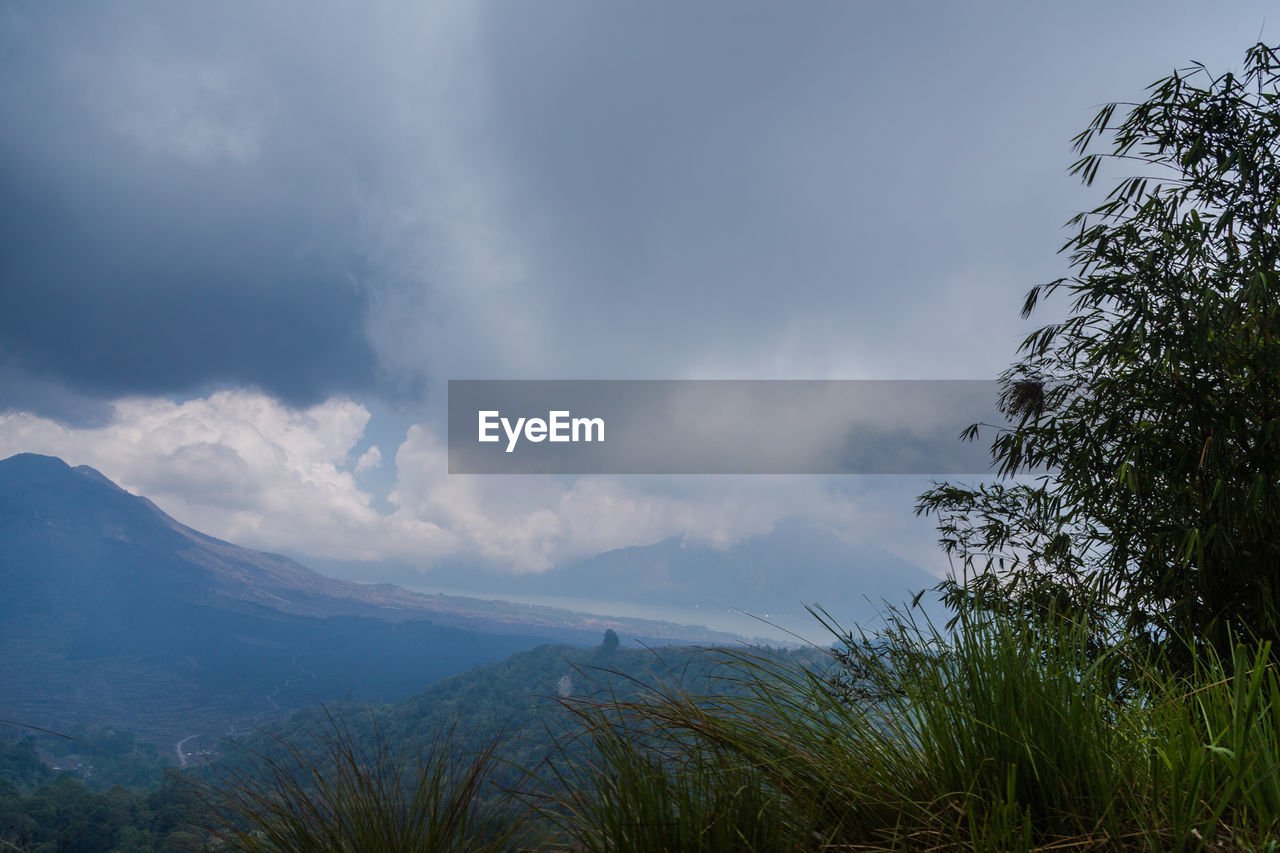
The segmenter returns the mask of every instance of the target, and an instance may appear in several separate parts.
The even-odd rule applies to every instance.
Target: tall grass
[[[669,681],[636,697],[635,684],[594,697],[563,700],[577,727],[551,763],[528,771],[533,786],[518,793],[535,833],[518,841],[510,822],[484,826],[474,808],[495,759],[489,750],[464,765],[438,758],[408,772],[379,746],[368,763],[355,761],[358,745],[339,728],[330,733],[323,770],[286,743],[285,762],[268,763],[265,778],[239,780],[228,802],[241,821],[238,850],[388,850],[547,849],[657,853],[661,851],[1056,851],[1081,850],[1208,851],[1280,849],[1280,680],[1270,646],[1240,643],[1228,659],[1197,651],[1189,676],[1175,676],[1156,653],[1109,639],[1105,644],[1063,619],[1031,625],[1001,618],[963,623],[953,632],[894,616],[888,631],[871,637],[844,634],[822,666],[801,667],[775,655],[743,649],[706,651],[733,673],[727,690],[694,694]]]
[[[1269,648],[1240,646],[1230,662],[1202,655],[1191,679],[1173,678],[1155,657],[1137,658],[1124,642],[1103,651],[1082,629],[1055,619],[1033,626],[995,619],[948,633],[902,620],[880,638],[844,636],[833,670],[798,670],[749,651],[712,653],[732,660],[742,688],[733,696],[696,696],[668,686],[641,700],[569,702],[595,748],[589,761],[566,759],[555,815],[580,849],[617,851],[696,850],[1274,850],[1280,833],[1280,684]]]
[[[569,849],[585,851],[706,851],[785,849],[791,819],[785,812],[787,804],[759,769],[736,757],[703,748],[694,737],[680,737],[676,729],[668,729],[656,705],[619,700],[612,694],[608,700],[566,700],[565,706],[581,725],[571,745],[560,742],[562,762],[548,762],[542,782],[544,795],[537,810],[560,829]],[[665,697],[683,709],[701,707],[692,696],[667,692]],[[587,751],[580,748],[582,739],[591,746]]]
[[[233,849],[253,853],[305,851],[319,853],[414,853],[425,851],[506,851],[517,846],[521,828],[509,810],[482,809],[479,805],[496,763],[494,740],[476,755],[458,755],[452,747],[453,732],[443,732],[425,753],[411,756],[390,747],[375,728],[371,746],[353,732],[348,722],[328,714],[326,724],[310,733],[310,743],[273,738],[274,750],[253,752],[249,769],[224,770],[219,781],[205,790],[219,837]]]

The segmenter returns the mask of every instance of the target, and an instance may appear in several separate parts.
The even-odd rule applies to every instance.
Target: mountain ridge
[[[0,534],[22,514],[21,508],[4,502],[4,486],[59,483],[63,487],[78,481],[67,478],[68,473],[81,475],[86,482],[109,488],[113,505],[97,507],[97,517],[110,510],[108,528],[121,528],[129,520],[147,530],[149,543],[164,545],[177,557],[204,570],[208,584],[201,591],[206,601],[237,602],[295,615],[316,617],[357,616],[391,620],[428,619],[442,625],[504,633],[543,633],[558,641],[589,643],[607,628],[658,641],[680,640],[696,642],[734,641],[737,637],[688,626],[645,620],[611,619],[554,608],[507,605],[460,596],[423,594],[388,583],[364,584],[323,575],[286,556],[253,550],[216,538],[174,520],[149,499],[128,492],[89,466],[72,467],[57,457],[20,454],[0,461]],[[80,535],[89,538],[103,534],[102,529],[81,529]],[[24,500],[43,497],[28,490]]]
[[[735,612],[759,617],[782,628],[805,635],[824,632],[806,608],[819,605],[843,625],[871,624],[886,606],[906,607],[920,591],[932,588],[938,579],[913,563],[883,549],[845,540],[831,531],[795,518],[781,520],[770,530],[720,548],[675,535],[652,544],[614,549],[539,573],[510,576],[445,568],[419,574],[416,583],[424,589],[433,584],[472,595],[500,586],[510,597],[559,598],[566,607],[575,607],[574,601],[603,603],[608,600],[676,609],[685,614]],[[921,599],[922,607],[935,607],[928,595]]]
[[[419,691],[440,678],[549,641],[595,644],[606,628],[623,623],[555,610],[507,606],[444,596],[421,595],[387,585],[367,586],[325,577],[286,557],[253,551],[203,534],[174,520],[151,501],[125,491],[93,468],[70,466],[55,457],[24,454],[0,461],[0,658],[0,717],[56,731],[82,724],[126,727],[162,742],[195,734],[216,735],[316,701],[346,696],[384,702]]]

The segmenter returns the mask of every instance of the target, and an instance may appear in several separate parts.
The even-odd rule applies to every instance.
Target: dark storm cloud
[[[34,4],[7,10],[0,27],[0,199],[0,364],[90,395],[181,392],[213,383],[255,385],[291,402],[311,402],[331,392],[367,387],[374,377],[374,359],[364,333],[367,270],[357,232],[355,190],[378,178],[362,168],[374,147],[342,123],[352,116],[342,103],[326,105],[325,81],[288,80],[290,56],[250,56],[237,47],[227,20],[210,21],[153,7],[145,17],[136,6],[64,7]]]
[[[109,402],[98,396],[73,391],[57,380],[41,379],[11,365],[0,365],[0,416],[8,411],[38,413],[73,428],[90,429],[102,427],[111,422],[114,412]]]
[[[1237,60],[1262,23],[1261,6],[1227,15],[1180,3],[1175,14],[1093,0],[1065,6],[989,3],[578,2],[173,3],[153,1],[86,4],[6,3],[0,13],[0,366],[38,386],[105,398],[130,393],[184,393],[210,386],[255,385],[293,404],[340,392],[412,407],[449,378],[970,378],[992,376],[1007,364],[1025,330],[1016,313],[1026,287],[1061,274],[1061,223],[1091,201],[1066,174],[1069,140],[1103,101],[1141,95],[1143,85],[1194,56],[1218,67]],[[16,391],[0,387],[0,406],[15,407]]]

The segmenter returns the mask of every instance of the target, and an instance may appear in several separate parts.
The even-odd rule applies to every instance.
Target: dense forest
[[[8,849],[27,851],[64,851],[68,853],[98,853],[109,850],[130,853],[190,850],[193,844],[203,845],[208,836],[202,815],[203,805],[196,791],[178,775],[164,775],[154,763],[149,769],[156,781],[136,788],[114,785],[101,790],[81,775],[83,767],[65,771],[54,770],[38,755],[33,737],[0,742],[0,839]]]
[[[587,649],[558,645],[542,646],[444,680],[413,697],[393,704],[336,703],[310,708],[242,738],[225,738],[215,759],[180,772],[167,768],[156,749],[127,732],[112,730],[76,730],[57,736],[33,736],[5,742],[0,758],[2,839],[22,850],[99,851],[185,850],[222,845],[223,811],[210,809],[232,788],[251,784],[276,762],[287,762],[293,770],[309,762],[323,767],[331,736],[340,732],[355,755],[437,756],[445,738],[450,756],[470,756],[492,748],[495,760],[472,802],[475,807],[500,809],[510,790],[517,788],[552,761],[581,761],[589,755],[588,742],[577,738],[573,703],[636,699],[662,686],[700,693],[730,695],[741,690],[729,660],[714,650],[687,647],[623,648],[611,631],[599,646]],[[811,649],[762,651],[769,659],[795,666],[824,664],[827,655]]]

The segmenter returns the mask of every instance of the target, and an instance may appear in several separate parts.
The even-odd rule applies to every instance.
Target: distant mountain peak
[[[68,476],[72,474],[79,475],[109,486],[118,491],[126,491],[96,469],[87,465],[72,467],[62,459],[58,457],[34,453],[20,453],[0,461],[0,477],[10,481],[17,480],[48,479]]]
[[[0,476],[6,477],[55,476],[60,473],[71,471],[70,467],[61,459],[53,456],[31,453],[20,453],[0,461]]]

